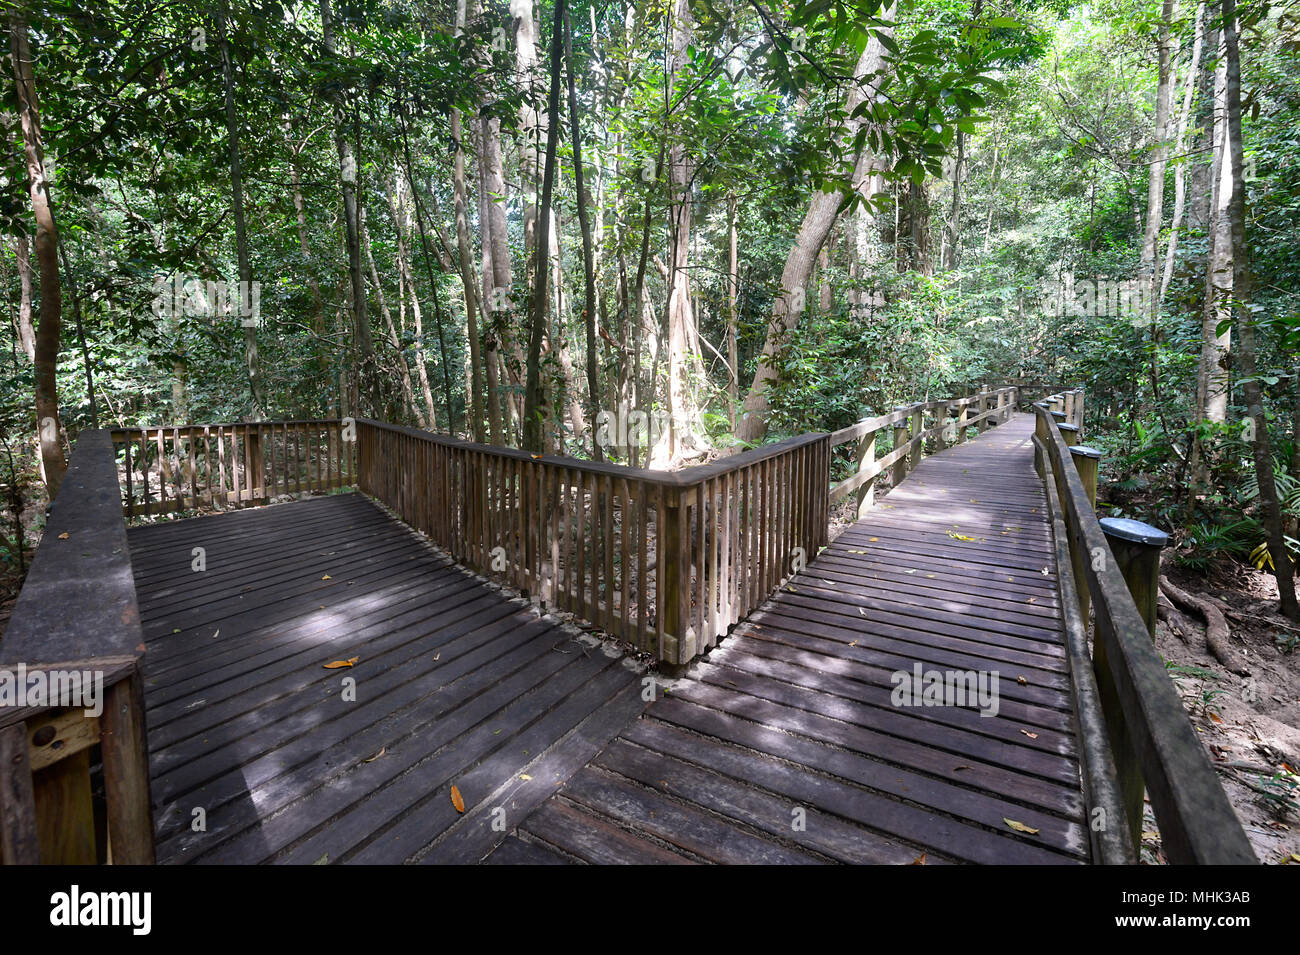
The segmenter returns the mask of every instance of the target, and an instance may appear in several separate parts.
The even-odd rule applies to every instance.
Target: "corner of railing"
[[[81,431],[29,572],[0,645],[0,673],[15,692],[0,702],[0,790],[6,812],[0,815],[0,850],[6,863],[153,863],[154,849],[144,702],[140,666],[144,648],[111,434],[105,429]],[[101,755],[107,840],[97,840],[91,785],[90,747],[99,744]]]

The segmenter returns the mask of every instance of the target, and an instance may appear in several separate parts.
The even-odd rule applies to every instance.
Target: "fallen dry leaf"
[[[926,863],[927,853],[923,852],[920,856],[915,859],[912,865],[925,865]]]
[[[366,763],[375,761],[386,753],[386,745],[379,752],[372,756],[362,761]]]
[[[465,804],[462,796],[457,786],[453,785],[450,791],[452,804],[459,813],[465,813]]]
[[[58,539],[63,540],[69,539],[69,532],[65,532],[59,535],[58,534]]]
[[[1037,834],[1041,831],[1039,829],[1030,827],[1020,822],[1004,817],[1004,822],[1014,831],[1030,834]]]
[[[337,660],[323,665],[324,668],[333,669],[349,667],[353,667],[358,661],[360,657],[353,657],[346,660]]]
[[[1023,729],[1021,729],[1020,732],[1028,737],[1032,739],[1037,739],[1039,734],[1033,733]]]
[[[328,580],[332,579],[330,575],[327,574],[322,576],[321,580]]]

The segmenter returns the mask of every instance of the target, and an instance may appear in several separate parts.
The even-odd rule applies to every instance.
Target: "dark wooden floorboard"
[[[130,541],[147,646],[145,677],[159,860],[177,862],[478,861],[506,842],[507,827],[490,825],[498,805],[512,827],[583,766],[643,709],[638,672],[624,658],[606,655],[456,566],[361,495],[345,494],[132,528]],[[514,836],[507,844],[520,860],[575,861]],[[451,803],[455,784],[467,803],[464,816]],[[352,667],[326,668],[327,663],[354,658]],[[345,699],[345,681],[355,681],[355,696]],[[199,547],[207,567],[195,567]]]
[[[1089,861],[1075,716],[1046,501],[1032,466],[1031,417],[1020,417],[929,459],[684,675],[646,704],[639,665],[565,629],[458,567],[364,497],[349,493],[131,529],[130,542],[147,645],[145,683],[160,862],[603,864],[1080,863]],[[898,706],[896,675],[922,671],[973,671],[997,679],[996,713],[967,705]],[[207,569],[195,570],[195,548],[201,548]]]
[[[685,675],[585,768],[574,774],[487,857],[489,862],[572,861],[824,862],[1069,864],[1089,861],[1076,725],[1046,502],[1032,464],[1032,416],[1017,416],[975,439],[928,459]],[[998,679],[996,715],[968,706],[899,706],[894,702],[895,673],[972,670]]]

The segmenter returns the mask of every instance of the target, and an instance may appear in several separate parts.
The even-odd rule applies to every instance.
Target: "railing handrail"
[[[985,389],[964,397],[919,401],[899,406],[886,414],[865,418],[830,435],[829,445],[832,449],[853,440],[859,441],[857,467],[853,474],[828,488],[828,504],[835,504],[857,490],[859,517],[873,504],[875,478],[893,466],[893,483],[897,485],[920,460],[927,440],[938,438],[947,431],[949,414],[958,410],[955,439],[958,444],[965,440],[965,430],[973,426],[982,431],[991,423],[1005,420],[1015,402],[1016,386]],[[882,458],[875,458],[875,436],[891,424],[895,429],[895,446]],[[929,429],[924,428],[925,413],[942,411],[942,421]],[[979,414],[969,415],[966,409],[973,405],[980,409]]]
[[[408,435],[448,447],[494,455],[523,462],[536,462],[612,478],[635,480],[668,488],[686,488],[707,480],[780,455],[793,449],[818,442],[828,436],[826,432],[810,432],[720,458],[707,463],[694,465],[673,471],[638,468],[610,462],[599,462],[559,455],[531,453],[517,448],[475,442],[410,426],[398,425],[366,418],[357,418],[357,422],[382,430]]]
[[[0,815],[0,852],[8,863],[94,862],[101,855],[118,863],[147,864],[155,861],[148,753],[140,660],[144,653],[144,641],[125,526],[112,437],[106,429],[91,429],[80,433],[39,545],[0,646],[0,667],[46,672],[92,671],[95,689],[103,689],[98,716],[70,699],[46,697],[24,705],[0,708],[0,781],[5,791],[5,812]],[[91,806],[91,769],[87,747],[99,744],[108,843],[102,841]],[[37,770],[48,783],[37,788],[32,781]],[[72,830],[66,839],[53,833],[53,827]],[[63,731],[75,742],[64,746]],[[55,730],[46,740],[39,731]]]
[[[107,429],[84,430],[79,434],[60,491],[50,507],[48,522],[0,645],[0,663],[48,664],[53,662],[142,655],[143,641],[112,444]]]
[[[1193,729],[1106,539],[1062,433],[1044,403],[1035,403],[1038,435],[1054,471],[1065,525],[1083,559],[1074,561],[1084,578],[1073,582],[1087,591],[1095,611],[1094,645],[1102,644],[1108,672],[1097,672],[1098,682],[1108,681],[1117,694],[1119,711],[1103,714],[1113,735],[1120,720],[1132,740],[1168,858],[1175,863],[1214,864],[1254,864],[1257,860],[1200,741]],[[1074,574],[1069,563],[1057,568],[1060,574]]]
[[[346,419],[331,417],[327,418],[293,419],[261,419],[250,421],[232,421],[207,423],[134,425],[116,426],[106,429],[114,440],[127,433],[162,431],[181,431],[220,428],[296,425],[315,425],[336,424]]]

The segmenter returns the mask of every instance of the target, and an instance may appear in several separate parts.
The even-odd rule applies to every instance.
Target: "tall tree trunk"
[[[584,313],[586,336],[586,355],[589,399],[589,422],[594,427],[601,409],[601,392],[596,337],[596,295],[592,237],[587,208],[582,152],[581,126],[574,73],[571,20],[567,9],[564,16],[564,52],[566,67],[568,103],[575,178],[575,197],[582,238],[585,287]],[[595,460],[603,460],[603,451],[593,432],[592,453]]]
[[[58,234],[44,168],[44,149],[27,23],[20,13],[13,11],[9,16],[11,64],[14,76],[31,202],[37,226],[34,243],[40,282],[39,326],[36,330],[33,352],[35,407],[40,447],[48,498],[54,501],[66,471],[57,389],[57,366],[61,326],[61,291],[58,255]]]
[[[389,341],[392,348],[402,396],[402,413],[416,417],[413,384],[410,369],[405,357],[400,336],[391,315],[375,263],[371,247],[371,242],[366,223],[365,208],[360,209],[359,222],[361,245],[364,250],[370,279],[389,337]]]
[[[1219,41],[1220,57],[1215,82],[1214,115],[1214,147],[1205,302],[1202,323],[1202,350],[1198,376],[1198,405],[1204,419],[1220,423],[1226,420],[1229,384],[1227,365],[1230,351],[1231,331],[1226,326],[1221,334],[1218,328],[1231,322],[1234,268],[1229,216],[1234,190],[1227,130],[1226,90],[1227,84],[1226,57],[1223,53],[1224,38],[1221,31]]]
[[[735,432],[738,401],[738,384],[737,307],[739,280],[737,220],[737,197],[733,194],[728,197],[728,247],[729,251],[727,281],[727,325],[726,334],[728,369],[728,412],[731,429]]]
[[[458,257],[466,310],[467,332],[471,373],[469,380],[470,430],[475,439],[482,442],[485,437],[483,369],[480,354],[479,329],[479,306],[472,241],[470,235],[465,165],[465,153],[460,109],[452,108],[450,115],[450,132],[454,149],[453,172],[453,188]],[[454,36],[459,37],[463,34],[467,15],[467,0],[457,0]]]
[[[957,153],[954,164],[952,186],[953,193],[949,214],[942,266],[946,271],[957,268],[959,259],[962,171],[965,158],[965,133],[959,129],[956,135],[957,145]]]
[[[1171,220],[1170,235],[1165,254],[1164,265],[1157,298],[1157,308],[1163,302],[1172,278],[1186,205],[1187,189],[1187,158],[1182,154],[1186,151],[1188,127],[1195,98],[1204,33],[1205,1],[1197,5],[1195,16],[1194,39],[1174,141],[1176,160],[1174,170],[1175,184],[1175,197]]]
[[[344,209],[345,241],[348,260],[351,295],[353,332],[358,352],[358,389],[368,397],[374,409],[378,410],[382,403],[375,359],[374,346],[367,313],[363,266],[358,223],[358,170],[353,148],[347,132],[348,121],[342,95],[335,93],[332,97],[334,109],[334,125],[336,148],[339,160],[340,178]],[[330,0],[319,0],[323,27],[323,50],[330,60],[336,56]]]
[[[1290,621],[1300,620],[1300,607],[1297,603],[1293,570],[1285,538],[1275,479],[1268,427],[1256,364],[1257,355],[1255,321],[1252,305],[1252,281],[1246,232],[1245,193],[1241,120],[1241,83],[1236,0],[1222,0],[1222,10],[1226,75],[1225,91],[1227,152],[1232,184],[1229,218],[1233,250],[1234,310],[1239,340],[1237,356],[1248,413],[1254,424],[1253,455],[1259,491],[1259,499],[1280,598],[1281,611]]]
[[[486,396],[491,444],[502,445],[506,444],[504,417],[508,417],[509,404],[500,385],[501,343],[506,330],[504,318],[509,314],[512,279],[505,204],[505,185],[499,119],[483,115],[480,121],[479,146],[478,150],[480,223],[482,258],[482,299],[485,311],[484,356],[486,375]]]
[[[798,322],[809,279],[818,254],[837,218],[843,203],[842,193],[818,191],[813,196],[783,268],[780,294],[775,301],[764,344],[736,431],[737,437],[747,443],[759,443],[767,433],[769,405],[768,388],[777,380],[776,357]],[[893,27],[888,26],[877,29],[867,44],[855,68],[855,82],[848,95],[844,114],[850,117],[867,96],[877,91],[885,68],[887,51],[881,37],[892,39]],[[854,173],[854,186],[868,194],[876,180],[872,173],[873,158],[865,148],[857,158]],[[850,141],[858,128],[850,121],[841,133]],[[887,20],[893,15],[891,5],[882,8],[881,17]]]
[[[1168,158],[1168,145],[1173,79],[1170,27],[1174,8],[1174,0],[1163,0],[1161,18],[1157,33],[1158,53],[1158,77],[1155,114],[1152,135],[1154,147],[1148,171],[1148,197],[1141,255],[1141,262],[1147,290],[1148,313],[1147,318],[1152,338],[1150,377],[1153,396],[1159,394],[1158,347],[1159,337],[1159,281],[1158,260],[1159,236],[1163,218],[1165,175]]]
[[[237,293],[240,304],[235,310],[243,326],[245,350],[245,363],[250,392],[253,415],[264,417],[267,409],[262,381],[257,336],[257,317],[244,315],[243,302],[252,300],[252,273],[245,218],[240,149],[240,133],[226,5],[223,1],[215,13],[220,42],[224,104],[229,162],[231,212],[235,230],[239,289]]]
[[[20,298],[17,333],[20,344],[30,363],[35,361],[35,333],[33,323],[33,274],[29,254],[29,240],[26,231],[20,231],[12,238],[20,283]]]
[[[434,430],[436,426],[435,405],[428,373],[426,353],[423,342],[423,320],[418,291],[415,284],[411,268],[406,224],[407,216],[405,202],[398,198],[402,188],[403,179],[399,170],[395,173],[393,187],[384,189],[397,241],[397,256],[399,276],[410,299],[414,326],[417,374],[424,409],[417,416],[425,430]]]
[[[406,177],[414,208],[427,277],[434,306],[434,320],[438,338],[446,411],[447,431],[453,435],[457,432],[452,394],[449,363],[446,349],[445,328],[438,287],[432,270],[432,255],[421,201],[415,184],[413,164],[406,118],[404,100],[398,99],[398,116],[404,156]]]
[[[551,207],[558,140],[563,21],[565,0],[556,0],[550,52],[550,87],[548,99],[548,113],[549,117],[540,208],[537,217],[537,234],[533,252],[533,273],[534,283],[530,317],[530,330],[526,369],[526,398],[523,427],[525,451],[540,452],[543,446],[542,409],[543,399],[540,376],[540,361],[542,341],[546,334],[546,318],[548,303],[548,290]]]

